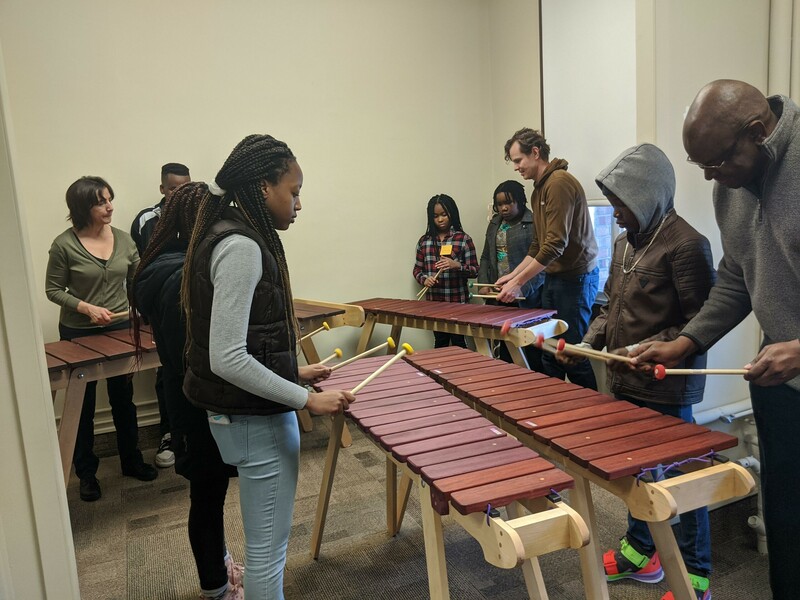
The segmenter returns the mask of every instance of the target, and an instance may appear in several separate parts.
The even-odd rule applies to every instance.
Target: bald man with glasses
[[[718,269],[718,279],[706,303],[675,341],[646,343],[630,354],[640,362],[653,362],[671,366],[692,353],[705,352],[753,311],[764,333],[761,351],[746,367],[761,453],[761,478],[770,566],[770,581],[774,600],[796,599],[800,588],[800,574],[794,554],[800,535],[800,519],[796,513],[800,502],[800,447],[797,442],[800,431],[800,243],[800,108],[787,96],[766,97],[754,87],[741,81],[719,80],[704,86],[691,105],[683,126],[683,140],[689,162],[701,168],[707,181],[714,179],[713,201],[724,253]]]

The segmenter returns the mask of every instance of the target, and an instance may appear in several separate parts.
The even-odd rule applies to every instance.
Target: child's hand
[[[461,264],[457,261],[448,257],[442,257],[434,264],[435,268],[440,269],[448,270],[453,269],[461,269]]]
[[[637,369],[629,363],[615,360],[609,360],[607,363],[607,368],[611,371],[623,373],[629,372]],[[609,350],[608,353],[626,357],[630,354],[624,346],[613,350]]]
[[[301,384],[313,384],[328,378],[332,372],[329,366],[318,364],[307,365],[298,367],[298,377]]]
[[[425,279],[425,280],[423,285],[428,288],[432,288],[437,282],[438,281],[435,277],[431,276],[430,276]]]

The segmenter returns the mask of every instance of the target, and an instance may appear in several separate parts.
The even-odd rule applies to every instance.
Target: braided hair
[[[191,293],[192,265],[194,253],[207,234],[212,225],[221,219],[223,211],[234,201],[248,223],[261,237],[276,261],[283,285],[285,302],[287,309],[286,319],[288,328],[297,334],[299,330],[295,317],[288,269],[284,249],[261,191],[262,181],[276,186],[297,159],[286,144],[268,135],[249,135],[235,147],[216,176],[216,185],[224,190],[223,196],[214,195],[205,184],[189,183],[178,189],[184,195],[193,187],[202,196],[185,263],[181,294],[182,305],[188,321],[191,311]],[[187,332],[187,344],[191,337],[191,328]]]
[[[498,185],[493,194],[492,199],[492,207],[493,213],[497,213],[497,196],[501,193],[505,195],[506,200],[512,201],[516,203],[520,216],[526,211],[527,200],[524,186],[519,181],[509,180]]]
[[[445,194],[438,194],[430,199],[427,206],[427,228],[426,235],[434,237],[438,234],[435,222],[434,208],[438,203],[442,208],[450,219],[450,225],[455,231],[463,232],[458,208],[453,198]]]
[[[137,360],[141,360],[141,329],[142,319],[137,310],[138,304],[134,292],[138,279],[145,268],[156,260],[162,253],[171,249],[182,250],[188,245],[196,219],[200,203],[209,189],[203,184],[195,185],[185,184],[178,188],[172,196],[165,201],[159,218],[150,241],[144,251],[134,276],[134,282],[129,291],[129,303],[131,308],[132,320],[133,338],[137,352]]]

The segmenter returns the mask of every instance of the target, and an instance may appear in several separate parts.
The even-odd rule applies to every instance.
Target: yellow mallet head
[[[387,341],[388,345],[389,348],[394,349],[396,346],[396,344],[392,337],[387,337]]]
[[[341,358],[343,355],[343,353],[341,349],[339,348],[335,348],[334,350],[334,354],[335,354],[337,358]]]
[[[407,343],[403,343],[405,344],[402,344],[402,349],[405,350],[406,354],[411,356],[414,352],[414,351],[411,345]]]
[[[330,328],[330,327],[326,320],[324,321],[322,325],[326,331],[331,329]]]

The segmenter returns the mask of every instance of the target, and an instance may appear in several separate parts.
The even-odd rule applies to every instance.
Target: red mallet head
[[[536,339],[534,344],[536,348],[540,349],[543,347],[544,339],[545,339],[543,334],[539,333],[538,335],[537,333]]]
[[[656,380],[662,380],[667,376],[665,365],[657,364],[654,369],[654,375]]]
[[[558,340],[556,348],[557,348],[557,352],[561,352],[565,349],[566,343],[564,339],[563,338]]]
[[[503,322],[503,323],[500,330],[503,336],[507,335],[511,327],[511,323],[509,319]]]

